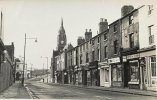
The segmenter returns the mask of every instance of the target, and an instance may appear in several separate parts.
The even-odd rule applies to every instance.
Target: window
[[[117,54],[118,52],[118,44],[116,39],[114,42],[114,54]]]
[[[109,68],[105,68],[105,82],[109,82]]]
[[[114,32],[118,31],[117,30],[117,26],[118,27],[116,23],[114,26]]]
[[[86,48],[88,51],[88,41],[86,44]]]
[[[131,61],[129,62],[130,66],[130,76],[131,80],[129,81],[138,81],[139,79],[139,72],[138,61]]]
[[[129,34],[130,46],[130,48],[133,48],[134,46],[134,34],[132,33],[133,34]]]
[[[80,46],[80,51],[82,54],[82,46]]]
[[[97,55],[99,61],[100,59],[100,52],[98,48],[97,50]]]
[[[105,46],[104,49],[104,58],[107,58],[107,46]]]
[[[85,44],[83,44],[83,51],[85,51]]]
[[[153,10],[153,5],[148,5],[148,10],[149,8],[148,12],[149,16],[152,12]]]
[[[104,34],[104,40],[107,40],[107,34]]]
[[[92,40],[92,45],[94,45],[94,40]]]
[[[95,59],[95,51],[92,51],[92,61],[96,60]]]
[[[155,43],[154,42],[154,35],[152,35],[153,26],[155,25],[150,25],[152,26],[148,26],[149,36],[149,44]]]
[[[86,53],[86,63],[89,62],[88,53]]]
[[[156,58],[157,57],[153,56],[151,58],[151,74],[152,76],[156,76]]]
[[[129,25],[133,23],[133,15],[132,15],[130,16],[129,17]]]
[[[98,44],[100,42],[100,38],[98,36],[97,40],[98,38]]]
[[[80,64],[82,64],[82,55],[80,55]]]
[[[112,81],[122,81],[122,70],[121,65],[113,65],[112,70]]]

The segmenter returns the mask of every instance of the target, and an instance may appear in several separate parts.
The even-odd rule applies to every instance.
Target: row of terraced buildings
[[[155,12],[156,10],[155,6],[151,5],[144,5],[135,9],[131,6],[126,6],[122,7],[121,12],[122,10],[122,17],[111,23],[109,25],[106,19],[101,18],[99,25],[99,33],[93,38],[91,29],[87,30],[87,28],[85,34],[85,38],[79,37],[77,41],[77,46],[73,47],[71,44],[67,44],[66,36],[65,31],[63,25],[63,20],[61,27],[59,31],[58,40],[58,48],[53,51],[51,62],[52,77],[53,83],[68,84],[80,85],[93,86],[116,87],[124,88],[125,87],[136,89],[157,90],[157,79],[156,56],[156,47],[155,42],[156,32],[157,28],[155,20],[156,16]]]

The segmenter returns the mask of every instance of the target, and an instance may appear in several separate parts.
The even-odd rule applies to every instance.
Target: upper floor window
[[[99,61],[100,59],[100,51],[101,50],[97,49],[97,55]]]
[[[82,64],[82,55],[80,55],[80,64]]]
[[[113,28],[114,32],[116,32],[118,27],[116,23],[114,26],[114,30]]]
[[[114,42],[114,54],[117,54],[118,52],[118,41],[116,39]]]
[[[100,37],[96,38],[98,39],[98,44],[100,41]]]
[[[86,48],[88,51],[88,41],[86,44]]]
[[[133,23],[133,15],[132,15],[130,16],[129,17],[129,25]]]
[[[83,51],[85,51],[85,44],[83,44]]]
[[[80,46],[80,52],[82,52],[82,46]]]
[[[153,56],[151,58],[151,70],[152,76],[156,76],[156,58],[157,57]]]
[[[96,60],[95,59],[95,51],[92,51],[92,61]]]
[[[104,34],[104,40],[107,40],[107,34]]]
[[[107,46],[105,46],[104,49],[104,58],[107,58]]]
[[[153,28],[154,25],[150,25],[152,26],[148,26],[149,34],[149,44],[150,44],[154,43],[154,36],[152,32]]]
[[[94,40],[92,40],[92,45],[94,45]]]
[[[148,5],[148,10],[149,8],[148,13],[149,14],[151,14],[153,10],[153,5]]]
[[[130,46],[130,48],[133,48],[134,46],[134,34],[132,33],[133,34],[129,34]]]
[[[88,52],[87,54],[86,52],[86,63],[89,62]]]

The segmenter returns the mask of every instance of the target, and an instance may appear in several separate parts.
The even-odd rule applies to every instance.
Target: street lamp
[[[48,57],[42,57],[41,55],[41,58],[46,58],[47,60],[47,84],[48,82]]]
[[[28,38],[27,39],[26,34],[25,32],[25,36],[24,47],[24,61],[23,70],[23,74],[22,83],[24,87],[24,74],[25,64],[25,60],[26,48],[26,40],[29,39],[34,39],[35,41],[36,42],[37,42],[37,38]]]

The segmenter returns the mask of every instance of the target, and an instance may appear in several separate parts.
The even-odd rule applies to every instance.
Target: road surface
[[[33,95],[33,98],[38,99],[38,98],[41,99],[76,99],[95,100],[157,100],[157,97],[146,96],[136,95],[129,94],[123,93],[113,92],[107,91],[95,90],[84,88],[74,87],[59,85],[47,84],[37,81],[28,81],[27,84],[27,86],[30,90]]]

